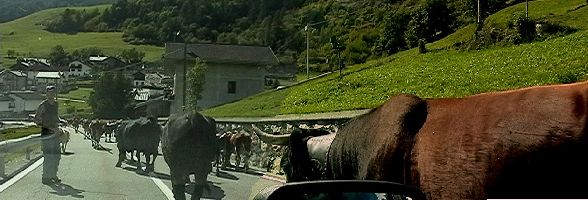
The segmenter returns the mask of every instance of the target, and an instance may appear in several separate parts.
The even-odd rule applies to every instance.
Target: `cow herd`
[[[112,126],[120,153],[118,167],[126,157],[126,153],[144,154],[148,163],[145,171],[152,171],[160,142],[164,159],[170,168],[174,198],[184,200],[184,185],[189,174],[193,174],[196,180],[192,198],[197,200],[207,186],[206,177],[212,169],[211,163],[216,160],[217,166],[227,166],[230,153],[236,151],[238,160],[244,155],[246,169],[252,138],[244,132],[253,133],[267,144],[288,146],[285,170],[288,182],[330,179],[361,179],[397,182],[418,188],[430,199],[540,198],[587,198],[588,194],[581,181],[588,179],[588,162],[583,162],[588,149],[588,138],[586,134],[588,122],[588,82],[581,83],[532,87],[500,92],[485,93],[461,98],[423,99],[414,95],[396,95],[381,106],[364,115],[354,118],[335,131],[318,128],[295,128],[288,134],[276,134],[270,129],[259,128],[255,125],[243,127],[235,131],[227,131],[212,118],[193,112],[171,115],[162,129],[156,119],[142,118],[134,120],[102,122],[97,130],[111,130],[106,127]],[[84,129],[91,130],[88,136],[97,143],[93,147],[98,149],[101,133],[94,132],[93,123],[81,122]]]
[[[137,119],[119,120],[93,120],[74,118],[68,120],[68,124],[72,126],[76,132],[83,134],[85,139],[90,140],[94,149],[101,150],[107,149],[99,143],[104,136],[104,142],[115,142],[118,149],[118,160],[114,167],[121,167],[129,153],[131,162],[135,164],[136,171],[142,173],[154,172],[154,164],[159,152],[160,147],[165,161],[170,169],[170,175],[173,186],[172,191],[176,199],[185,199],[184,192],[188,175],[193,174],[195,178],[195,186],[192,195],[192,199],[199,199],[202,194],[203,189],[208,187],[206,179],[212,168],[213,161],[219,162],[219,158],[225,158],[222,163],[225,169],[230,163],[230,157],[233,152],[237,152],[237,167],[240,166],[241,155],[245,157],[244,166],[247,170],[251,143],[251,135],[240,132],[235,132],[231,129],[223,130],[218,129],[214,119],[202,115],[196,112],[171,115],[163,128],[156,118],[141,117]],[[145,169],[143,169],[141,159],[143,155],[145,159]]]

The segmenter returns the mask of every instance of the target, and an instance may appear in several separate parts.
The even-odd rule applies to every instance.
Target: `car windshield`
[[[293,182],[327,180],[374,180],[392,182],[416,188],[430,199],[476,199],[514,197],[588,197],[588,193],[570,181],[588,178],[578,152],[586,152],[586,115],[588,60],[588,0],[494,0],[490,1],[454,0],[104,0],[0,0],[0,199],[227,199],[232,200],[255,199],[270,188]],[[419,199],[402,192],[376,191],[378,199]]]

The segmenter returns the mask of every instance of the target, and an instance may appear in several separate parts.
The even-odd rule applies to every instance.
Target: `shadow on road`
[[[217,176],[217,177],[233,180],[239,180],[239,178],[232,174],[222,171],[221,171],[216,174]]]
[[[61,196],[70,196],[76,198],[83,198],[85,197],[81,194],[86,191],[84,190],[75,189],[74,187],[64,183],[57,183],[59,184],[51,185],[49,186],[55,191],[49,193],[54,194]]]
[[[242,173],[253,175],[260,176],[264,175],[263,173],[250,169],[246,170],[241,168],[230,168],[228,167],[221,170],[224,171],[229,171],[233,172]]]
[[[156,177],[160,179],[171,180],[171,179],[170,175],[158,172],[152,172],[146,173],[146,172],[142,170],[139,171],[135,168],[137,167],[126,166],[122,169],[132,172],[134,172],[139,175],[150,177]]]
[[[203,195],[202,198],[213,199],[222,199],[226,196],[224,190],[222,190],[222,188],[213,184],[212,182],[208,182],[209,189],[204,189]],[[185,189],[188,194],[192,195],[193,193],[194,187],[194,183],[190,183]]]
[[[97,149],[96,147],[96,150],[101,151],[105,151],[111,154],[113,154],[112,151],[112,149],[110,148],[105,147],[101,145],[99,145]]]
[[[64,156],[69,156],[75,154],[74,152],[65,152],[61,154]]]

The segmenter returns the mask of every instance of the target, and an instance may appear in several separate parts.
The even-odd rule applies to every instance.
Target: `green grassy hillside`
[[[418,95],[424,98],[460,97],[484,92],[504,90],[529,86],[568,82],[583,80],[588,72],[588,44],[587,17],[583,18],[587,12],[584,1],[573,1],[553,0],[551,1],[532,1],[536,9],[555,20],[579,29],[576,33],[570,35],[541,42],[475,51],[439,50],[424,54],[418,54],[414,49],[397,54],[387,58],[353,66],[344,71],[344,76],[340,79],[337,73],[276,92],[269,92],[254,96],[241,101],[206,110],[204,113],[213,116],[272,116],[282,114],[338,111],[377,107],[394,95],[401,93],[409,93]],[[522,4],[500,11],[497,16],[511,16],[513,9],[519,9]],[[449,45],[458,41],[456,34],[439,41]],[[471,25],[455,33],[465,35],[469,31],[474,32]],[[489,20],[497,17],[492,15]],[[501,12],[512,12],[507,14]]]
[[[122,41],[122,33],[118,32],[104,33],[79,33],[71,35],[66,34],[52,33],[45,31],[42,23],[55,18],[67,8],[55,8],[41,11],[25,17],[9,22],[0,24],[0,33],[2,36],[1,54],[5,56],[8,50],[12,50],[24,57],[25,56],[46,56],[49,52],[51,48],[57,45],[61,45],[69,52],[78,49],[92,47],[103,49],[106,54],[113,55],[118,55],[122,50],[126,49],[135,48],[146,53],[145,61],[154,61],[161,58],[164,49],[161,47],[142,45],[131,45]],[[105,8],[109,5],[101,5],[103,6],[83,7],[72,8],[74,9],[86,9]],[[6,60],[5,66],[10,65],[10,60]]]

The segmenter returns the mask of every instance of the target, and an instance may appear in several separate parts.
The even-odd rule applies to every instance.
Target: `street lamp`
[[[307,79],[309,79],[309,36],[308,29],[309,25],[307,24],[304,29],[306,33],[306,63],[307,75]]]

